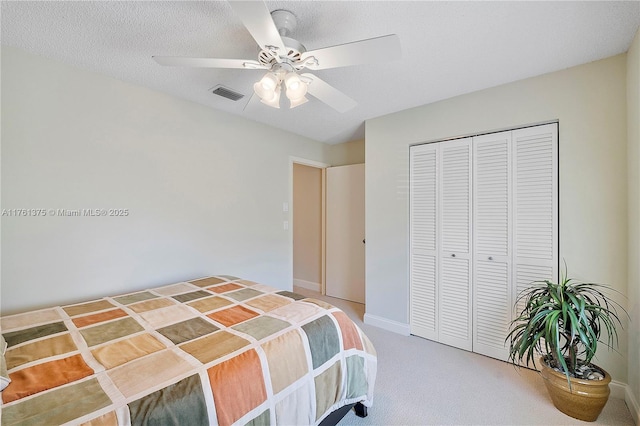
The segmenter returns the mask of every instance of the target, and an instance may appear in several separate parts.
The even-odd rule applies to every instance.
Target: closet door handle
[[[489,255],[488,260],[492,261],[490,260],[493,260],[493,258],[494,257],[490,256]]]
[[[455,253],[453,253],[452,252],[451,257],[456,257]]]

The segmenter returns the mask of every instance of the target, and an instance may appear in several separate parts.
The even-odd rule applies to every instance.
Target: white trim
[[[628,384],[621,382],[612,380],[609,385],[610,389],[610,397],[624,400],[634,421],[635,425],[640,425],[640,405],[638,401],[632,392],[631,388]]]
[[[314,160],[310,160],[298,157],[290,156],[290,162],[291,164],[295,163],[309,166],[319,168],[325,168],[330,167],[330,164],[328,164],[320,162]]]
[[[294,278],[293,281],[293,285],[299,287],[306,289],[311,290],[318,292],[320,292],[321,288],[321,284],[304,280]]]
[[[474,137],[489,134],[515,130],[531,127],[543,126],[543,125],[559,123],[559,119],[552,119],[554,120],[543,121],[515,127],[497,128],[492,130],[488,130],[478,133],[460,134],[462,135],[448,137],[443,139],[442,138],[433,140],[413,142],[409,143],[409,146],[413,146],[425,144],[441,142],[450,140],[461,139],[469,137]]]
[[[629,410],[633,418],[636,425],[640,425],[640,404],[632,392],[630,386],[625,385],[626,390],[624,395],[624,399]]]
[[[396,333],[406,336],[410,336],[410,328],[409,324],[399,322],[374,315],[365,312],[364,317],[364,323],[370,325],[377,327]]]
[[[321,173],[321,181],[322,179],[321,188],[321,245],[321,273],[320,292],[322,295],[326,295],[326,186],[327,182],[326,177],[326,172],[327,168],[322,168]]]
[[[625,394],[628,387],[628,385],[622,382],[612,380],[609,385],[610,389],[610,397],[618,399],[625,399]]]

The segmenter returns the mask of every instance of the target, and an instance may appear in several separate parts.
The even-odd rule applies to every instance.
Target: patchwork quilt
[[[0,318],[1,332],[7,346],[4,356],[8,385],[2,392],[1,425],[84,424],[91,425],[168,424],[191,425],[261,425],[276,424],[295,425],[318,424],[331,412],[345,405],[360,401],[368,407],[372,404],[377,361],[372,343],[343,311],[327,303],[231,276],[215,276],[123,295]]]

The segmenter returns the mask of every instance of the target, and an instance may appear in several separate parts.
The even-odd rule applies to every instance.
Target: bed
[[[3,317],[0,322],[2,339],[7,344],[2,361],[4,381],[9,383],[2,392],[1,425],[56,424],[123,425],[133,424],[226,425],[298,425],[336,423],[355,403],[361,416],[372,403],[377,361],[375,350],[368,338],[341,310],[322,301],[230,276],[212,276],[142,291]]]

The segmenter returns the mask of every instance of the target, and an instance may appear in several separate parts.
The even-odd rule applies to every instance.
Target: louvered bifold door
[[[439,342],[468,350],[472,350],[471,256],[471,138],[441,142],[439,149],[439,215],[440,220],[438,286],[439,328]]]
[[[429,339],[438,340],[437,280],[437,200],[438,196],[437,185],[437,143],[410,147],[410,284],[410,323],[411,333]]]
[[[505,345],[505,339],[511,318],[511,207],[510,197],[511,191],[511,131],[473,137],[473,197],[474,201],[473,232],[474,247],[473,266],[473,351],[485,355],[504,360],[508,358],[508,349]]]
[[[513,204],[514,238],[514,264],[513,271],[517,293],[530,285],[532,281],[549,279],[557,280],[558,274],[558,124],[543,125],[521,129],[512,131],[513,145],[513,180],[514,200]],[[521,311],[522,303],[518,303],[517,311]],[[517,299],[515,294],[512,303]]]

